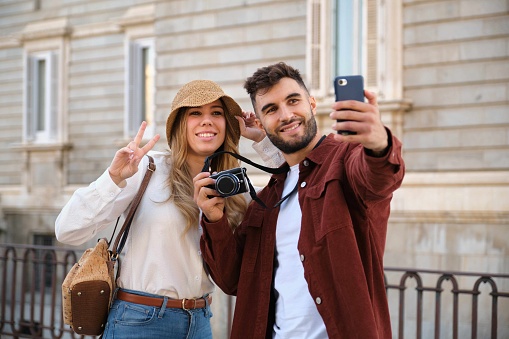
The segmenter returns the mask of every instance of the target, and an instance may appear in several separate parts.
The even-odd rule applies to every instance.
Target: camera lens
[[[217,191],[223,196],[227,196],[234,195],[239,191],[240,186],[240,182],[238,178],[234,175],[230,173],[226,173],[218,177],[216,180],[215,186]]]

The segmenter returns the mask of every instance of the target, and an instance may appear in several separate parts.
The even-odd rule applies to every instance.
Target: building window
[[[142,121],[147,121],[147,128],[143,138],[150,138],[154,136],[155,132],[155,113],[154,105],[155,83],[155,56],[153,39],[140,39],[129,42],[126,86],[126,137],[131,138],[135,136]]]
[[[385,24],[379,21],[385,17],[380,12],[381,5],[378,0],[308,0],[307,63],[307,80],[313,95],[319,98],[333,95],[333,78],[338,75],[350,75],[359,74],[363,75],[366,87],[374,90],[378,89],[380,76],[380,58],[390,53],[394,46],[387,50],[380,48],[380,26]]]
[[[333,60],[333,67],[336,75],[343,75],[362,74],[364,69],[364,54],[363,47],[365,39],[365,33],[363,16],[363,0],[334,0],[334,27],[333,50],[335,53]]]
[[[57,93],[58,69],[56,52],[49,52],[34,53],[27,56],[26,63],[25,102],[24,119],[25,117],[24,134],[24,140],[32,142],[45,142],[54,141],[57,137]]]

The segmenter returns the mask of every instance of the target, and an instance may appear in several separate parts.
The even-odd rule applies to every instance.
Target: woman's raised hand
[[[140,146],[147,124],[145,121],[143,121],[133,141],[132,141],[125,147],[118,150],[115,155],[109,168],[109,173],[112,179],[118,186],[122,186],[124,180],[132,176],[137,172],[140,161],[154,146],[160,138],[159,134],[156,135],[142,147]]]
[[[242,136],[253,141],[258,142],[262,141],[266,134],[260,122],[256,117],[255,112],[242,111],[243,116],[241,117],[236,116],[237,120],[238,120]]]

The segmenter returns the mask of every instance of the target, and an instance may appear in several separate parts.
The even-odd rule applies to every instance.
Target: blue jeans
[[[188,310],[173,308],[167,308],[165,303],[160,307],[149,306],[128,302],[122,300],[114,299],[109,313],[107,322],[103,336],[104,339],[117,339],[136,338],[145,339],[154,338],[197,339],[212,338],[212,334],[210,322],[212,315],[209,304],[204,308]],[[154,297],[159,296],[138,291],[124,290],[132,293]]]

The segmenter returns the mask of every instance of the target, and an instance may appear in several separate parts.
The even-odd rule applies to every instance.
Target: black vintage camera
[[[235,195],[242,193],[249,192],[249,186],[245,168],[233,168],[233,169],[222,171],[218,173],[212,175],[209,177],[216,180],[214,185],[210,185],[206,187],[214,189],[219,193],[221,197],[227,197]]]

